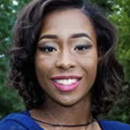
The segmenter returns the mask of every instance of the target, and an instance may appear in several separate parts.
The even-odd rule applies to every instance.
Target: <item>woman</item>
[[[98,8],[88,3],[84,4],[82,0],[33,0],[22,10],[18,17],[14,30],[14,40],[13,47],[10,54],[11,58],[10,61],[11,68],[9,77],[12,84],[19,92],[19,93],[24,99],[27,111],[19,114],[11,114],[1,121],[0,126],[0,130],[74,130],[130,130],[130,126],[112,121],[102,121],[97,119],[99,115],[104,114],[109,111],[113,104],[115,97],[122,87],[123,79],[123,73],[122,68],[115,58],[114,49],[116,42],[117,42],[116,31],[112,24],[106,19]]]

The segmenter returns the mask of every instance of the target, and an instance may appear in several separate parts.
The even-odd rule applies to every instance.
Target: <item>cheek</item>
[[[47,76],[47,73],[46,73],[48,69],[48,65],[49,65],[47,61],[47,59],[45,59],[41,56],[37,54],[35,58],[35,69],[38,80],[40,84],[44,81],[46,76]]]
[[[44,71],[49,69],[52,65],[53,60],[51,59],[53,58],[50,58],[39,53],[37,53],[35,59],[35,66],[36,70],[39,70],[40,72],[40,70],[44,72]]]
[[[52,73],[52,71],[54,67],[54,61],[55,63],[54,59],[55,59],[53,56],[51,57],[44,56],[43,54],[39,52],[38,54],[38,51],[35,57],[35,69],[37,77],[40,83],[41,85],[41,83],[46,81],[47,77],[48,79]]]
[[[78,63],[85,69],[83,70],[89,71],[93,71],[97,69],[98,61],[98,59],[96,55],[94,57],[94,53],[93,55],[80,58],[79,57]]]
[[[93,54],[94,55],[88,56],[87,56],[84,58],[79,58],[78,62],[80,66],[81,67],[84,74],[84,78],[85,76],[86,78],[87,83],[89,81],[91,81],[92,85],[94,81],[95,83],[95,79],[97,74],[97,70],[98,60],[97,56]]]

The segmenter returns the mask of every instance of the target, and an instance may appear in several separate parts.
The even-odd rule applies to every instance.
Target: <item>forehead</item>
[[[82,10],[76,9],[69,9],[65,10],[57,11],[52,12],[45,17],[43,21],[42,32],[43,33],[56,33],[60,35],[60,34],[64,34],[64,36],[65,38],[65,35],[69,35],[70,33],[70,35],[77,32],[78,33],[83,33],[83,32],[93,36],[95,35],[95,31],[92,24],[87,16],[82,12],[80,11]]]
[[[44,28],[53,27],[51,26],[55,27],[59,26],[57,27],[63,26],[67,28],[70,27],[68,26],[74,27],[78,25],[80,25],[80,26],[84,24],[85,25],[93,26],[88,17],[82,12],[78,9],[68,9],[64,10],[54,11],[50,13],[45,17],[43,22],[44,24]]]

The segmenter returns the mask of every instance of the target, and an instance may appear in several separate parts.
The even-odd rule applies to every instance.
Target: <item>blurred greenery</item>
[[[111,7],[112,12],[109,16],[110,20],[115,24],[118,30],[119,34],[119,40],[116,51],[117,57],[122,65],[124,66],[125,77],[125,81],[129,83],[130,84],[130,9],[129,4],[130,6],[130,0],[114,0],[113,2],[112,9]],[[124,92],[120,98],[119,96],[120,102],[119,104],[114,107],[110,114],[109,114],[111,118],[116,119],[121,121],[126,122],[130,124],[130,86],[126,85],[123,89],[122,91]],[[111,3],[112,3],[112,0],[108,1]]]
[[[6,85],[5,85],[7,78],[7,72],[9,71],[8,60],[8,51],[11,45],[12,34],[13,26],[14,25],[17,14],[19,11],[29,0],[21,0],[23,1],[15,0],[0,0],[0,40],[1,38],[0,45],[0,119],[11,112],[16,111],[14,112],[20,111],[24,109],[23,102],[22,100],[15,91]]]
[[[6,73],[9,71],[8,60],[8,50],[11,45],[12,33],[12,29],[15,22],[16,17],[19,11],[29,0],[0,0],[0,40],[1,38],[0,45],[0,119],[1,119],[6,115],[12,112],[23,111],[24,107],[22,99],[18,96],[17,92],[12,90],[7,84],[5,86],[5,83],[7,79],[8,74]],[[130,9],[129,4],[130,6],[130,0],[103,0],[105,1],[97,0],[89,0],[91,1],[97,5],[100,6],[106,10],[107,10],[108,14],[108,18],[116,25],[119,32],[119,41],[116,50],[117,57],[124,67],[125,77],[125,81],[129,83],[130,85],[130,32]],[[122,92],[119,96],[119,102],[115,103],[116,104],[107,116],[107,118],[124,122],[129,123],[130,123],[130,87],[127,83],[123,88]]]

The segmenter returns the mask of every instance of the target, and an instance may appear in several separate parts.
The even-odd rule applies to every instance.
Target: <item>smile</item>
[[[52,78],[52,80],[51,81],[54,86],[58,89],[62,91],[66,91],[64,92],[68,91],[71,91],[77,88],[80,82],[81,78],[82,77],[72,76],[57,76],[59,77]]]
[[[79,80],[77,79],[61,79],[59,80],[55,80],[53,81],[59,84],[64,85],[65,85],[65,86],[73,84],[77,82]]]

